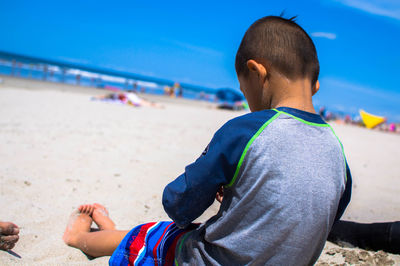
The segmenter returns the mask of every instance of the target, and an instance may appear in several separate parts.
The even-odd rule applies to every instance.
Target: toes
[[[88,210],[90,209],[90,205],[88,204],[83,204],[85,205],[80,205],[78,209],[80,213],[88,214]]]
[[[87,204],[86,206],[86,204],[84,205],[80,205],[78,208],[78,209],[80,213],[86,213]]]
[[[94,206],[93,205],[89,205],[88,209],[87,210],[87,214],[91,216],[92,215],[94,210]]]
[[[95,209],[96,210],[100,211],[100,213],[106,216],[110,215],[109,214],[106,208],[102,205],[98,203],[94,203],[93,205]]]
[[[89,204],[83,204],[85,205],[81,205],[78,207],[78,211],[81,213],[86,214],[90,216],[92,215],[95,208],[93,205]]]
[[[108,213],[105,207],[102,205],[98,203],[93,203],[95,204],[87,204],[81,205],[78,207],[78,211],[81,213],[83,213],[91,216],[95,210],[101,210],[108,214]]]
[[[98,203],[94,203],[93,206],[97,209],[105,209],[103,210],[107,209],[102,205]]]

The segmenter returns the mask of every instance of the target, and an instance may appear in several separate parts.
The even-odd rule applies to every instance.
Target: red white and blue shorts
[[[124,238],[112,255],[109,261],[109,265],[173,265],[175,257],[175,248],[180,238],[186,233],[194,229],[192,226],[190,229],[179,229],[174,222],[154,222],[140,225],[132,229]]]

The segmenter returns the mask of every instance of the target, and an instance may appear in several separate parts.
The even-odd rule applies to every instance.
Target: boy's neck
[[[296,81],[291,81],[285,84],[287,86],[281,86],[277,88],[271,98],[270,105],[272,109],[280,107],[288,107],[293,108],[312,113],[316,113],[312,101],[312,96],[313,94],[311,84],[308,80],[298,80]]]

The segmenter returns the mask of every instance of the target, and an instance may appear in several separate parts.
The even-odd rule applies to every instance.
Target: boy
[[[108,219],[98,214],[98,208],[91,205],[81,206],[80,219],[86,219],[85,232],[74,229],[79,223],[73,222],[63,238],[76,238],[66,243],[79,248],[91,255],[107,255],[116,248],[109,264],[180,264],[201,265],[206,264],[235,265],[253,264],[258,265],[312,265],[320,255],[333,222],[339,219],[350,199],[351,187],[351,178],[342,147],[333,130],[316,113],[312,104],[312,97],[319,89],[319,64],[315,47],[307,33],[291,19],[269,16],[256,21],[247,31],[237,52],[235,65],[241,89],[247,100],[252,113],[231,120],[218,130],[200,158],[186,168],[184,173],[166,187],[163,196],[163,208],[174,222],[152,223],[136,227],[130,232],[104,230],[89,234],[91,219],[98,223],[100,218],[104,221]],[[212,203],[216,195],[221,204],[218,214],[208,220],[205,224],[193,225],[192,221],[202,214]],[[108,247],[107,253],[93,246],[99,241]],[[123,240],[119,245],[114,243]],[[95,235],[103,233],[103,237]]]

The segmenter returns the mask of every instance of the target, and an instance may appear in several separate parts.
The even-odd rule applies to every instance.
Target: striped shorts
[[[179,239],[186,233],[194,229],[197,225],[194,225],[188,229],[180,229],[172,222],[153,222],[140,225],[132,229],[124,238],[112,255],[109,261],[109,265],[173,265],[175,257],[175,249]]]

